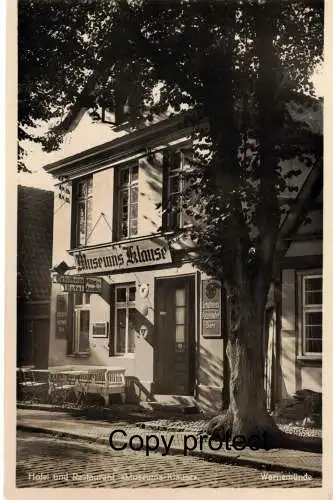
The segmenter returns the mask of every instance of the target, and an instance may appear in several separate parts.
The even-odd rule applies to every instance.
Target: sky
[[[110,126],[106,124],[93,122],[89,116],[85,114],[76,128],[70,133],[65,136],[64,143],[60,150],[50,153],[46,153],[42,151],[40,146],[33,143],[31,143],[27,149],[26,165],[31,171],[31,173],[17,173],[17,179],[18,184],[40,188],[42,189],[53,190],[55,181],[51,175],[46,173],[42,167],[51,163],[112,140],[127,132],[121,132],[115,133]],[[324,83],[323,70],[321,66],[313,76],[313,80],[316,90],[318,96],[322,97],[324,94]]]
[[[43,166],[65,158],[95,146],[112,140],[126,132],[121,132],[115,133],[109,125],[92,121],[89,116],[85,114],[76,128],[65,136],[63,145],[59,150],[49,153],[45,153],[38,144],[30,143],[27,149],[27,156],[24,162],[32,173],[27,173],[21,172],[17,174],[17,180],[18,184],[50,190],[53,190],[55,181],[52,176],[44,171]]]

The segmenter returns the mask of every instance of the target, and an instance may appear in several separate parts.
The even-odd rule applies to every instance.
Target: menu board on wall
[[[55,334],[57,339],[67,339],[67,330],[68,308],[68,300],[66,295],[62,294],[58,294],[56,298],[56,330]]]
[[[221,323],[221,284],[217,281],[213,279],[202,280],[202,294],[201,307],[202,329],[202,336],[208,338],[220,338],[222,334]]]

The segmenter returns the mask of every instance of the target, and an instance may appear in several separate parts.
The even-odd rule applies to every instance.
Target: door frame
[[[160,276],[154,278],[154,326],[155,332],[154,339],[155,337],[154,345],[153,378],[152,391],[155,395],[160,393],[155,391],[157,390],[159,385],[157,378],[158,374],[158,367],[156,351],[158,348],[159,337],[157,331],[157,309],[158,299],[157,292],[158,282],[170,280],[188,279],[192,283],[193,299],[193,317],[191,317],[189,329],[189,357],[188,361],[189,377],[189,381],[188,394],[183,396],[196,396],[197,384],[197,372],[196,374],[197,360],[198,332],[198,316],[199,312],[198,307],[199,302],[198,299],[198,276],[195,271],[187,274],[180,274],[168,276]],[[193,335],[190,334],[191,329],[193,329]]]

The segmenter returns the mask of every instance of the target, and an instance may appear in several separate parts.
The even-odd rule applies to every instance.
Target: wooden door
[[[155,392],[161,394],[170,394],[189,395],[193,394],[195,382],[194,364],[195,358],[195,280],[193,275],[188,277],[157,279],[155,283],[156,311],[155,323],[156,327],[155,332]]]

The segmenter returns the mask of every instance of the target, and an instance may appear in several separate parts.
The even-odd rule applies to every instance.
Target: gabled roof
[[[18,188],[18,225],[17,229],[18,233],[17,261],[18,283],[17,295],[20,297],[28,297],[32,300],[50,300],[50,287],[51,283],[50,272],[52,261],[53,216],[53,192],[19,185]]]
[[[193,119],[190,112],[185,112],[180,114],[169,117],[151,125],[148,125],[112,140],[94,147],[81,151],[81,152],[63,159],[43,166],[45,171],[57,177],[75,175],[83,175],[103,168],[107,168],[114,163],[132,155],[142,153],[157,144],[160,144],[161,140],[172,139],[189,134],[193,127]]]

